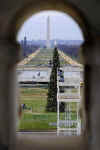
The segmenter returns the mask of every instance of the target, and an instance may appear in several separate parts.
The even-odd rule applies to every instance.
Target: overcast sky
[[[72,40],[83,40],[83,36],[79,26],[78,25],[69,15],[65,15],[64,13],[53,11],[44,11],[34,15],[24,22],[24,23],[19,32],[18,35],[17,39],[20,40],[21,40],[25,37],[23,36],[27,36],[27,39],[30,40],[37,40],[39,39],[44,40],[46,39],[47,23],[47,17],[50,16],[50,39],[55,39]]]

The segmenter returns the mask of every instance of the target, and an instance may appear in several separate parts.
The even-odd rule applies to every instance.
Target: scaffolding
[[[80,135],[81,133],[81,123],[79,115],[79,111],[80,97],[80,71],[78,67],[78,69],[73,67],[68,67],[66,70],[66,72],[62,71],[62,69],[59,69],[57,75],[57,90],[58,88],[57,95],[57,135],[61,135],[60,134],[71,136],[72,135]],[[62,102],[64,107],[63,111],[61,111],[61,107]]]

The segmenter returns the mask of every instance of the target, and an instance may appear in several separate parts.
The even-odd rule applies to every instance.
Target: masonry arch
[[[14,17],[12,19],[10,28],[11,32],[9,32],[10,36],[9,34],[10,39],[15,39],[16,41],[16,36],[19,30],[23,24],[27,19],[33,15],[38,13],[42,11],[50,10],[53,11],[51,10],[62,12],[66,14],[67,14],[73,18],[80,27],[83,33],[83,36],[85,40],[86,41],[90,40],[92,36],[91,37],[91,32],[89,31],[90,27],[89,29],[89,24],[86,18],[85,17],[77,7],[72,4],[67,2],[66,4],[64,1],[50,0],[48,1],[42,1],[44,2],[36,1],[30,1],[27,5],[23,5],[16,13]]]
[[[0,115],[2,122],[0,130],[0,132],[3,136],[1,137],[2,141],[2,144],[6,144],[8,147],[12,147],[9,149],[13,149],[14,143],[16,143],[15,132],[15,122],[14,116],[15,118],[14,108],[11,107],[13,106],[15,102],[14,101],[16,93],[15,90],[15,66],[14,64],[19,61],[19,53],[18,48],[14,42],[12,41],[16,42],[16,36],[21,26],[26,19],[33,14],[34,14],[43,10],[54,10],[61,11],[67,13],[74,18],[81,28],[82,29],[85,41],[91,41],[92,34],[89,30],[89,24],[87,20],[80,10],[70,3],[67,3],[63,0],[50,0],[46,1],[34,0],[35,1],[31,0],[28,2],[24,1],[20,6],[18,9],[16,5],[16,13],[11,17],[9,17],[8,25],[6,25],[7,30],[6,37],[5,36],[6,41],[1,42],[0,48],[5,50],[0,52],[2,52],[2,53],[0,61],[2,65],[2,61],[5,68],[5,70],[4,71],[2,66],[1,68],[1,72],[2,72],[1,76],[4,82],[6,78],[6,81],[4,85],[2,81],[1,84],[2,86],[3,84],[3,88],[1,87],[4,93],[4,90],[5,94],[1,94],[1,97],[3,101],[1,101],[1,112],[6,110],[9,112],[8,115],[5,113]],[[51,148],[60,149],[64,149],[69,148],[68,143],[69,142],[70,143],[70,140],[64,139],[60,140],[56,139],[53,141],[52,139],[53,146],[53,148],[51,143]],[[40,144],[39,148],[37,143],[36,149],[40,149],[45,148],[49,149],[50,144],[44,139],[42,140],[43,144]],[[78,138],[77,140],[76,149],[81,149],[81,146],[87,146],[82,144],[85,142],[81,140],[83,139]],[[17,144],[19,144],[17,148],[19,149],[23,148],[23,147],[28,149],[28,145],[27,147],[21,145],[21,141]],[[37,142],[34,137],[33,147],[35,145],[36,145],[35,141]],[[9,65],[10,70],[8,70],[8,64],[11,64]],[[73,149],[75,149],[73,143],[72,145]],[[3,36],[5,32],[1,32]],[[3,89],[6,88],[7,85],[7,91]],[[32,147],[31,148],[29,144],[29,146],[32,150],[34,148]],[[70,144],[70,149],[71,149],[71,145]],[[13,50],[13,55],[12,53]],[[7,56],[6,58],[4,57]],[[58,141],[58,146],[57,144]]]
[[[50,140],[47,138],[39,140],[34,137],[31,141],[24,140],[26,139],[17,141],[17,149],[33,149],[33,147],[38,150],[45,149],[47,150],[52,149],[56,149],[58,150],[63,149],[75,150],[79,149],[80,150],[87,149],[87,145],[88,143],[88,149],[96,150],[94,149],[100,149],[100,108],[100,101],[98,100],[100,97],[100,40],[99,36],[100,30],[100,18],[99,20],[100,5],[99,1],[95,0],[91,1],[90,0],[86,1],[80,0],[43,0],[45,1],[37,0],[8,0],[7,2],[3,1],[0,1],[0,79],[0,122],[0,149],[6,149],[15,150],[16,139],[15,120],[15,115],[14,111],[17,109],[14,107],[16,96],[16,80],[15,76],[16,70],[16,63],[20,60],[19,51],[18,52],[19,47],[15,44],[16,42],[16,35],[19,29],[23,23],[27,18],[33,14],[42,10],[56,10],[60,11],[60,10],[73,16],[78,24],[79,24],[84,34],[85,40],[86,42],[83,47],[84,51],[83,56],[85,59],[85,87],[86,85],[85,91],[88,91],[85,96],[88,100],[87,105],[89,109],[88,111],[89,121],[89,136],[86,144],[85,138],[78,137],[72,138],[74,137],[64,139],[50,138]],[[69,4],[68,1],[72,1]]]

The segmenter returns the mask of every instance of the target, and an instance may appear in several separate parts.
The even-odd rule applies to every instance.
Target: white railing
[[[77,93],[78,94],[68,93],[64,93],[66,94],[59,93],[58,95],[58,99],[80,99],[80,95]]]

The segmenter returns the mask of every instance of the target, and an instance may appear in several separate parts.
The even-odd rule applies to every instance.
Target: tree
[[[57,91],[57,82],[56,84],[55,80],[56,82],[55,71],[54,72],[52,68],[51,77],[50,75],[50,80],[48,89],[48,93],[47,102],[46,111],[51,112],[56,112],[57,110],[57,93],[56,95]]]
[[[57,112],[57,71],[60,67],[59,55],[58,52],[57,48],[55,48],[53,54],[53,64],[51,73],[50,78],[50,80],[48,88],[48,93],[47,102],[46,111],[51,112]]]

